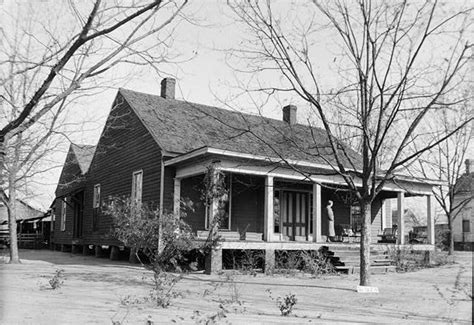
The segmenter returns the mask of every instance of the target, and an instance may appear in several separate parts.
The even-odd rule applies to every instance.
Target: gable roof
[[[97,146],[91,145],[79,145],[71,143],[71,150],[73,151],[83,175],[87,172],[90,166],[96,147]]]
[[[166,99],[156,95],[147,94],[120,88],[119,92],[137,115],[162,149],[167,152],[180,155],[204,147],[209,147],[254,155],[278,158],[307,161],[328,165],[334,161],[325,131],[321,129],[298,124],[290,125],[284,121],[198,104],[172,99]],[[346,147],[346,151],[356,166],[360,165],[361,156],[353,150]]]
[[[17,214],[16,219],[17,221],[22,220],[36,219],[42,217],[44,214],[44,212],[38,209],[33,207],[27,203],[22,200],[17,199]],[[7,208],[4,204],[0,204],[0,224],[8,224],[8,215]]]
[[[470,172],[472,173],[466,173],[461,176],[458,178],[454,187],[454,195],[472,194],[474,191],[474,172]]]

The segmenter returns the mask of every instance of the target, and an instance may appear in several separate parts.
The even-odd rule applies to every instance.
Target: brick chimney
[[[288,105],[284,107],[283,108],[283,121],[287,122],[288,124],[293,125],[297,123],[297,118],[296,120],[297,112],[297,107],[294,105]]]
[[[175,88],[176,80],[173,78],[164,78],[161,82],[161,97],[165,98],[166,99],[175,99]]]
[[[473,167],[474,169],[474,159],[467,159],[465,160],[466,174],[469,174],[474,172]]]

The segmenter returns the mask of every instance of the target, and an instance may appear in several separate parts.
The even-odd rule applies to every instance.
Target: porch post
[[[387,226],[387,213],[386,208],[387,210],[386,204],[386,200],[384,199],[382,200],[381,215],[381,230],[382,232],[385,228],[389,228]]]
[[[319,184],[315,183],[313,185],[313,242],[320,242],[322,241],[321,216],[321,187]]]
[[[397,243],[401,245],[405,244],[405,235],[404,220],[403,216],[404,216],[405,205],[405,201],[404,192],[399,192],[397,195],[397,209],[398,229],[398,238]]]
[[[265,181],[265,196],[264,219],[264,241],[271,241],[274,230],[274,186],[273,188],[274,181],[273,176],[266,176]]]
[[[427,202],[427,227],[428,243],[432,245],[436,244],[435,243],[435,225],[434,216],[433,197],[432,195],[428,195],[426,196]]]
[[[173,211],[175,216],[179,216],[180,211],[180,207],[181,189],[181,179],[179,178],[174,178],[174,194],[173,207]]]

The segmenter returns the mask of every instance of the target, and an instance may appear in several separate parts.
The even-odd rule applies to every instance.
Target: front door
[[[308,226],[310,221],[310,193],[304,192],[281,190],[278,194],[280,206],[280,228],[283,239],[290,240],[307,240],[309,230]]]
[[[82,238],[83,226],[83,211],[84,193],[85,192],[81,191],[72,196],[73,212],[74,210],[73,221],[73,237],[76,238]]]

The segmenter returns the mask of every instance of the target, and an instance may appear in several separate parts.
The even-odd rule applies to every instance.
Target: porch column
[[[405,199],[404,192],[399,192],[397,195],[397,209],[398,229],[398,238],[397,243],[401,245],[405,244],[405,232],[404,221]]]
[[[321,187],[319,184],[315,183],[313,185],[313,238],[313,242],[320,242],[322,241],[321,216]]]
[[[264,241],[271,241],[274,230],[274,215],[273,217],[274,211],[274,180],[273,176],[266,176],[265,181],[265,195],[264,218]]]
[[[181,188],[181,179],[179,178],[174,178],[174,192],[173,207],[173,211],[175,216],[179,216],[180,212],[180,208]]]
[[[427,198],[427,231],[428,243],[432,245],[436,244],[435,243],[435,229],[434,210],[433,203],[434,203],[432,195],[427,195],[426,200]]]
[[[387,213],[386,208],[387,210],[386,203],[387,202],[384,198],[382,201],[381,214],[381,230],[382,232],[385,228],[389,228],[387,226]]]

